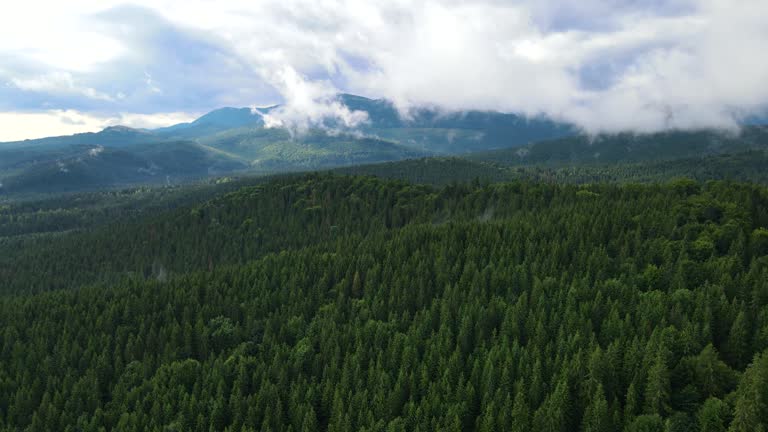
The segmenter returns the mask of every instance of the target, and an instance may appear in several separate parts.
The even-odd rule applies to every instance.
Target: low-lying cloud
[[[266,127],[284,127],[295,133],[304,133],[311,127],[320,127],[329,126],[334,129],[352,129],[368,121],[368,115],[365,111],[351,110],[337,99],[337,89],[327,81],[310,81],[303,77],[290,66],[285,66],[273,72],[269,70],[263,72],[265,77],[284,97],[284,103],[266,113],[254,110],[262,115]],[[330,126],[325,123],[329,119],[333,122]]]

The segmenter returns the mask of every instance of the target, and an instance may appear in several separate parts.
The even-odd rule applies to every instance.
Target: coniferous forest
[[[0,8],[0,432],[768,432],[768,54],[768,0],[25,0]]]
[[[525,179],[501,183],[477,181],[430,186],[380,178],[322,173],[279,177],[222,189],[159,193],[81,195],[84,211],[37,203],[4,206],[0,256],[0,431],[438,431],[708,431],[750,432],[768,429],[768,188],[750,183],[680,180],[649,184],[573,184]]]

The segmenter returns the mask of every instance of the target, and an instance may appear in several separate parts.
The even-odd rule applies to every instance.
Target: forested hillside
[[[567,166],[668,161],[679,159],[697,158],[716,155],[733,154],[755,151],[764,153],[768,148],[768,126],[747,126],[736,132],[714,130],[670,131],[648,134],[635,133],[601,134],[594,136],[583,135],[533,142],[526,146],[477,153],[467,156],[473,159],[489,161],[511,166],[532,165]]]
[[[353,111],[366,120],[353,128],[328,118],[300,130],[276,125],[280,122],[274,118],[267,124],[264,120],[282,109],[279,105],[265,108],[219,108],[190,122],[157,129],[136,129],[123,126],[110,126],[101,131],[64,136],[0,143],[0,198],[35,193],[52,193],[89,191],[145,185],[190,183],[213,176],[253,174],[272,174],[392,161],[435,155],[457,154],[523,145],[537,140],[558,138],[575,133],[575,127],[543,117],[527,118],[519,115],[485,111],[442,112],[432,107],[414,108],[409,118],[404,118],[391,101],[341,94],[332,101]]]
[[[44,235],[74,230],[84,230],[107,224],[130,220],[137,220],[181,206],[186,206],[206,201],[217,195],[223,194],[246,186],[269,181],[269,177],[250,176],[242,178],[234,178],[222,177],[209,181],[179,186],[142,186],[132,188],[50,195],[44,194],[32,194],[18,199],[0,200],[0,239],[29,235]]]
[[[768,428],[768,188],[732,182],[699,183],[687,180],[651,185],[577,185],[530,182],[454,184],[439,188],[371,178],[323,174],[283,178],[243,188],[207,201],[78,232],[3,238],[0,256],[0,430],[433,431],[756,431]]]
[[[384,178],[406,180],[411,182],[442,186],[458,182],[470,182],[476,180],[483,182],[493,182],[522,180],[555,183],[589,184],[598,183],[649,183],[666,182],[681,178],[687,178],[702,182],[713,180],[723,180],[749,182],[768,185],[768,154],[764,151],[749,151],[732,154],[724,154],[644,162],[551,164],[545,163],[515,166],[509,166],[504,163],[490,160],[477,160],[476,155],[470,155],[465,158],[450,158],[434,157],[366,165],[360,165],[333,169],[339,173],[361,175],[373,175]]]

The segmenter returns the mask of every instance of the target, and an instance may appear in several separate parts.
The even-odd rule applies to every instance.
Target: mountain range
[[[146,183],[173,184],[206,177],[245,173],[263,174],[323,169],[429,157],[457,156],[466,159],[510,166],[606,163],[669,159],[765,149],[768,133],[763,126],[746,126],[740,135],[710,131],[674,132],[645,135],[628,134],[585,136],[574,126],[542,117],[529,118],[513,114],[483,111],[447,112],[427,107],[413,109],[405,119],[390,101],[343,94],[337,100],[352,110],[367,112],[368,120],[356,129],[342,128],[330,120],[298,135],[287,128],[266,127],[264,117],[280,106],[261,108],[223,108],[212,111],[191,122],[152,130],[113,126],[98,132],[5,143],[0,144],[0,194],[44,193],[86,190]]]
[[[265,127],[264,115],[280,106],[255,109],[245,108],[221,108],[206,114],[192,122],[151,130],[114,126],[98,132],[5,143],[0,144],[0,191],[5,193],[52,192],[99,188],[142,183],[175,183],[196,178],[240,172],[268,173],[329,168],[340,166],[391,161],[434,155],[445,155],[487,150],[573,134],[573,127],[545,119],[527,119],[516,115],[491,112],[442,113],[435,109],[424,108],[413,111],[412,118],[402,119],[392,102],[342,94],[337,100],[352,110],[366,111],[369,121],[355,130],[338,129],[331,121],[296,135],[286,128]]]

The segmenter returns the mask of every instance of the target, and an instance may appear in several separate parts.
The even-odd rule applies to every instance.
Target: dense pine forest
[[[97,197],[65,218],[56,205],[37,202],[5,206],[0,237],[0,430],[59,431],[564,431],[759,431],[768,429],[768,189],[749,182],[677,180],[650,184],[573,184],[569,182],[502,178],[456,183],[431,174],[433,186],[377,178],[323,173],[238,182],[192,192],[170,191],[156,200],[117,193],[108,207]]]
[[[768,153],[760,150],[734,153],[645,162],[599,163],[562,163],[544,163],[516,166],[501,161],[477,158],[487,158],[483,153],[463,158],[426,158],[385,163],[337,168],[336,172],[345,174],[366,175],[405,180],[416,183],[424,183],[441,186],[457,182],[468,182],[478,179],[488,182],[497,182],[523,180],[551,183],[564,183],[585,184],[611,182],[616,183],[646,183],[669,182],[683,177],[701,182],[712,180],[733,180],[768,185]]]
[[[768,0],[321,0],[29,0],[3,8],[0,17],[0,432],[768,432],[768,54]]]

